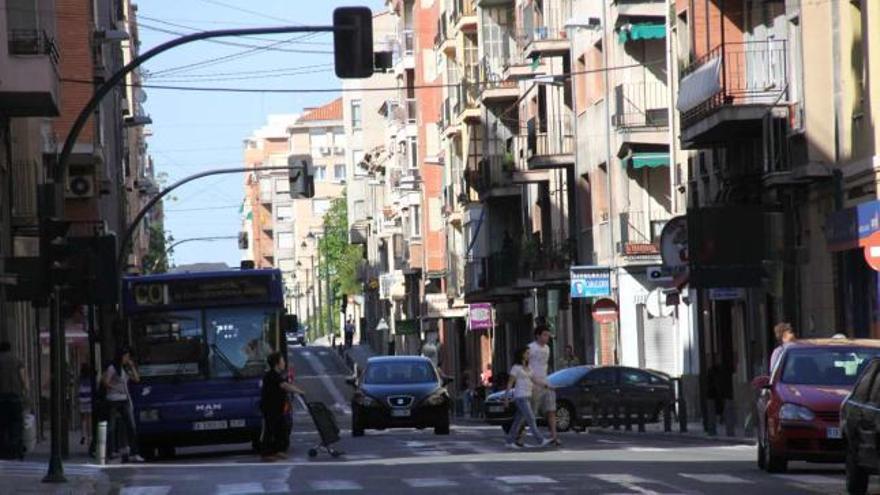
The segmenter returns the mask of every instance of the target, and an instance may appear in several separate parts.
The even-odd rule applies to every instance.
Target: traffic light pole
[[[196,41],[214,38],[296,33],[333,32],[337,30],[334,26],[283,26],[275,27],[216,30],[193,33],[163,43],[141,54],[112,75],[107,81],[97,87],[93,95],[77,116],[66,138],[52,176],[55,183],[63,183],[74,146],[90,117],[95,113],[103,99],[121,83],[126,76],[151,58],[176,47]],[[59,320],[58,309],[60,293],[57,288],[53,290],[52,312],[54,320],[50,326],[50,348],[52,393],[51,398],[51,452],[48,472],[43,482],[65,482],[61,457],[62,431],[61,433],[63,390],[62,378],[63,366],[63,347],[66,339],[63,326]],[[120,248],[120,259],[131,239],[134,229],[148,211],[157,201],[151,201],[141,212],[127,231]],[[159,199],[173,188],[200,177],[222,173],[248,171],[247,168],[223,171],[213,171],[193,176],[160,193]],[[276,167],[281,170],[288,167]]]

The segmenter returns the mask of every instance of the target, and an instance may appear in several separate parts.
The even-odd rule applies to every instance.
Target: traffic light
[[[304,199],[313,198],[315,193],[312,160],[311,156],[303,154],[301,155],[290,155],[288,158],[290,188],[290,197],[296,199]]]
[[[42,279],[46,282],[48,287],[65,285],[68,281],[71,269],[70,260],[73,254],[73,250],[67,240],[66,235],[72,223],[53,217],[45,217],[40,219],[39,231],[40,235],[40,258],[44,275]]]
[[[373,44],[372,11],[366,7],[341,7],[334,10],[333,17],[334,39],[335,72],[338,78],[369,78],[373,73],[374,65]]]

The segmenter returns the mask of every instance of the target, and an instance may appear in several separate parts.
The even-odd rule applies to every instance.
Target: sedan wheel
[[[764,450],[765,458],[764,462],[766,470],[771,473],[781,473],[786,471],[788,462],[784,457],[779,456],[774,453],[772,445],[770,441],[769,432],[769,428],[765,427],[764,434]]]
[[[556,415],[556,427],[558,432],[565,432],[571,429],[574,415],[570,406],[566,404],[562,404],[557,408]]]

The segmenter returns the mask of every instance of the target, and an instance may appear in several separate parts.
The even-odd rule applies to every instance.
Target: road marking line
[[[120,491],[120,495],[166,495],[171,492],[172,486],[132,486],[130,487],[125,487]]]
[[[703,474],[683,473],[678,473],[679,476],[691,479],[705,483],[718,483],[741,484],[749,484],[754,483],[753,481],[726,474],[713,474],[707,473]]]
[[[243,483],[223,484],[217,485],[215,493],[217,495],[243,495],[259,493],[264,493],[266,492],[261,482],[251,482],[249,483]]]
[[[310,482],[310,486],[315,490],[324,491],[347,490],[363,490],[362,486],[356,482],[344,480],[323,480],[321,481],[314,481]]]
[[[497,480],[507,484],[554,484],[558,482],[554,479],[538,475],[520,475],[518,476],[504,476],[494,478]]]
[[[776,478],[801,484],[839,484],[844,480],[822,475],[802,474],[804,475],[794,474],[778,474],[772,476]]]
[[[413,452],[415,455],[428,457],[429,456],[447,456],[452,454],[448,451],[444,450],[426,450],[422,451],[417,451]]]
[[[402,481],[409,486],[413,488],[424,488],[447,487],[452,487],[460,485],[455,481],[443,478],[416,478],[414,479],[403,479]]]
[[[652,482],[650,480],[627,474],[598,474],[589,476],[605,482],[618,485],[632,492],[647,495],[652,495],[657,493],[657,492],[638,486],[639,484]]]
[[[623,450],[634,452],[667,452],[671,450],[666,448],[652,447],[628,447]]]

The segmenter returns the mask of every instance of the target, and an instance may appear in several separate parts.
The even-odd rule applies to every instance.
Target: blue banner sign
[[[606,297],[611,295],[611,278],[610,269],[606,267],[586,266],[570,267],[570,298],[583,298]]]

